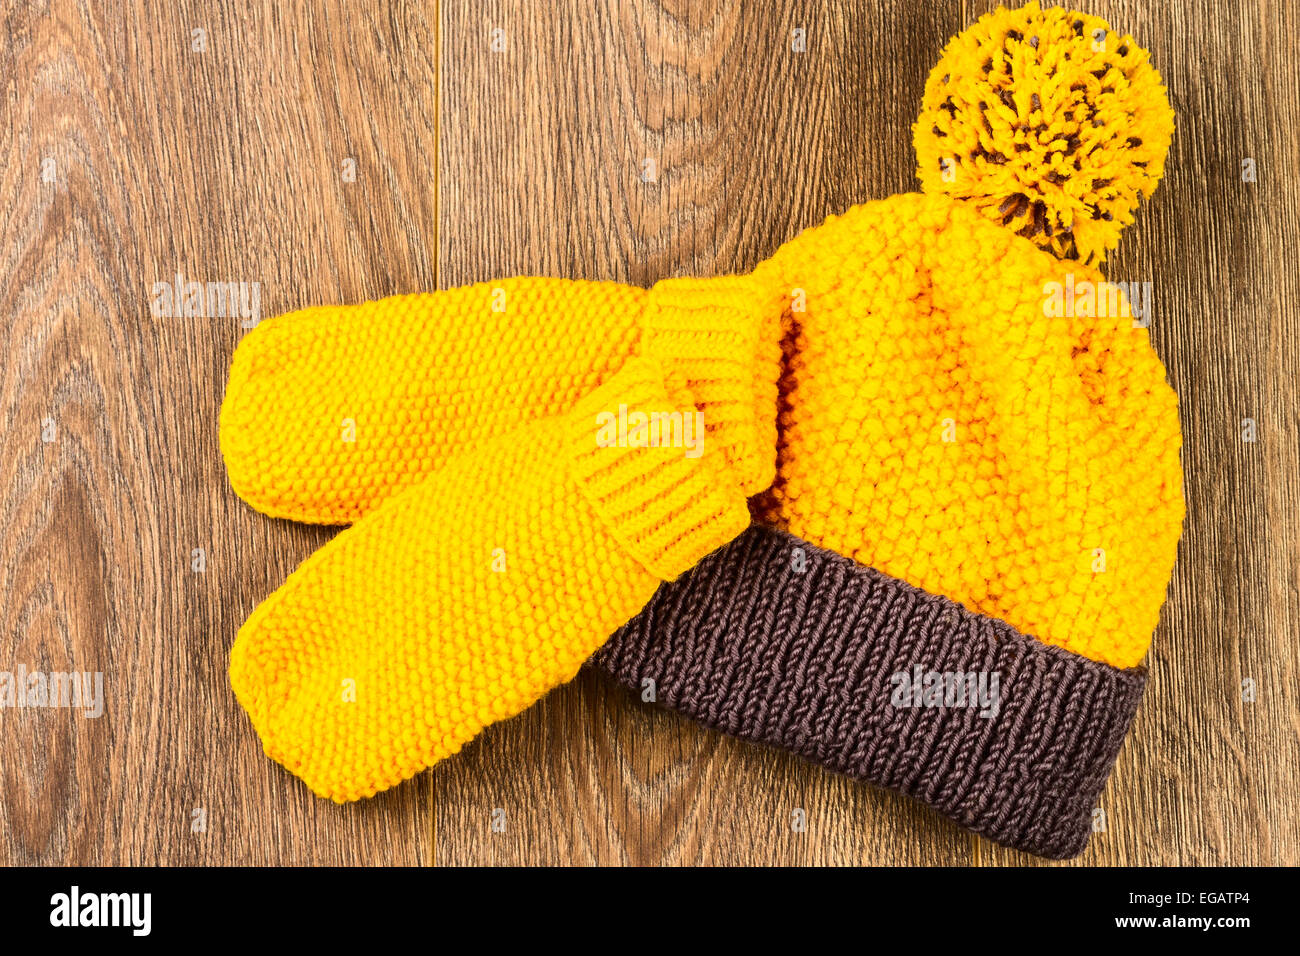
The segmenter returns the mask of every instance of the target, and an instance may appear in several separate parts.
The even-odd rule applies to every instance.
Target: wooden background
[[[261,283],[263,314],[531,272],[649,284],[662,276],[746,270],[796,231],[856,202],[916,188],[908,127],[943,41],[991,6],[980,2],[617,0],[349,3],[0,0],[0,669],[103,670],[108,712],[96,721],[62,711],[0,711],[0,863],[544,863],[1017,864],[1035,861],[977,838],[907,800],[835,777],[786,755],[735,742],[644,705],[589,672],[434,770],[373,800],[342,808],[319,800],[267,758],[228,688],[227,653],[242,618],[332,531],[265,519],[233,497],[217,451],[216,418],[239,321],[150,316],[151,285],[170,278]],[[1150,691],[1103,800],[1109,819],[1080,864],[1300,863],[1300,521],[1298,239],[1300,235],[1300,24],[1291,3],[1080,1],[1147,46],[1169,84],[1179,123],[1165,181],[1109,266],[1112,278],[1155,281],[1153,340],[1181,397],[1189,512],[1170,596],[1152,651]],[[807,29],[807,53],[789,51],[793,27]],[[1241,441],[1242,419],[1258,422],[1258,442]],[[645,157],[658,164],[657,183],[638,178]],[[807,811],[807,832],[790,830],[792,809]],[[1241,180],[1245,158],[1255,159],[1257,182]],[[193,549],[206,550],[206,571],[192,571]],[[505,833],[490,831],[496,808],[505,811]],[[1242,701],[1245,678],[1257,684],[1256,702]],[[497,26],[506,51],[489,50]]]

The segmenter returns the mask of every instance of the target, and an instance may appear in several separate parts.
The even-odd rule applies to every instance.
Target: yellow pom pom
[[[1054,8],[1042,12],[1036,2],[1014,12],[999,8],[952,39],[927,81],[921,113],[913,129],[920,181],[926,192],[940,192],[971,201],[987,215],[1061,258],[1099,264],[1116,244],[1120,230],[1131,221],[1140,197],[1149,197],[1160,180],[1173,129],[1173,115],[1161,77],[1149,62],[1149,54],[1129,37],[1116,35],[1102,19]]]

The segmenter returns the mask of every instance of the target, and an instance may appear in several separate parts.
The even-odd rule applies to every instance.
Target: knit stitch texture
[[[313,555],[244,623],[231,653],[230,680],[271,757],[302,778],[315,793],[341,802],[371,795],[456,752],[485,726],[520,712],[551,688],[572,678],[595,649],[648,601],[662,580],[673,578],[747,527],[749,516],[739,484],[719,450],[688,457],[681,447],[597,443],[597,417],[620,407],[648,413],[694,412],[689,394],[679,388],[669,396],[658,360],[636,359],[562,415],[537,421],[456,457],[428,479],[389,500]]]
[[[1147,676],[1143,669],[1121,671],[1033,640],[1006,625],[778,531],[755,526],[659,591],[645,608],[598,651],[591,662],[640,697],[652,685],[656,702],[739,739],[777,746],[838,772],[909,795],[992,840],[1046,857],[1065,858],[1079,854],[1091,834],[1094,809],[1138,705]],[[935,695],[912,684],[916,672],[960,682]],[[974,700],[971,681],[985,681],[986,699]]]

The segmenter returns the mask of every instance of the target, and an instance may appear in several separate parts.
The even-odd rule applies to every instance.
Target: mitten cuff
[[[775,480],[777,385],[781,367],[781,305],[754,276],[726,276],[706,279],[680,278],[662,280],[651,288],[646,300],[643,354],[662,360],[684,378],[705,417],[710,436],[722,447],[746,494],[757,494]]]
[[[585,495],[612,534],[649,572],[670,581],[743,531],[750,519],[745,499],[712,434],[707,431],[707,413],[696,408],[685,391],[668,392],[660,363],[638,358],[577,404],[564,420],[575,475]]]

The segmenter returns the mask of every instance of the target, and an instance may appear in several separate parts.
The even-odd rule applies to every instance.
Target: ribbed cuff
[[[721,444],[747,495],[766,489],[775,478],[777,386],[781,368],[781,309],[753,276],[725,276],[706,279],[680,278],[658,281],[646,297],[643,354],[659,358],[684,377],[699,408],[705,413],[710,434]]]
[[[586,497],[615,538],[652,573],[668,581],[678,576],[707,554],[735,538],[751,522],[746,501],[731,470],[703,426],[703,415],[691,404],[689,395],[678,389],[671,396],[663,380],[662,365],[650,359],[635,359],[608,381],[584,398],[567,414],[564,425],[571,450],[573,473]]]
[[[978,833],[1011,847],[1049,858],[1069,858],[1083,851],[1091,832],[1092,814],[1138,706],[1146,678],[1145,668],[1122,671],[1021,634],[1005,622],[978,614],[782,532],[754,526],[733,543],[707,558],[679,580],[660,588],[653,600],[597,653],[592,662],[638,693],[645,678],[654,680],[658,702],[737,738],[779,746],[835,771],[910,795]]]

